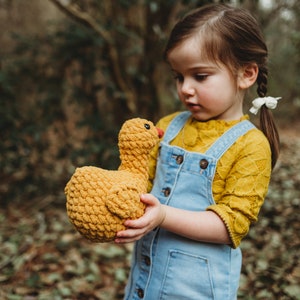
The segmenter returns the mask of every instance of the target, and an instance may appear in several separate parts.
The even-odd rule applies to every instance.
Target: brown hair
[[[215,4],[203,6],[193,11],[177,23],[172,30],[164,52],[165,59],[167,59],[169,52],[177,46],[183,41],[195,34],[200,35],[203,42],[203,52],[206,58],[223,64],[228,67],[234,76],[240,68],[256,62],[259,69],[257,79],[257,92],[260,97],[265,97],[267,93],[267,82],[268,74],[267,63],[268,51],[260,29],[256,20],[249,12],[241,8],[237,8],[223,4]],[[279,155],[279,135],[271,113],[267,107],[263,105],[260,115],[260,127],[263,132],[269,141],[272,153],[272,167],[274,167]]]

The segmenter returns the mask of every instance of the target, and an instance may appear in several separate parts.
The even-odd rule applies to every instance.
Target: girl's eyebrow
[[[217,67],[209,65],[204,65],[200,66],[194,67],[189,70],[193,71],[209,71],[216,70],[217,68]]]
[[[216,66],[208,65],[203,65],[194,67],[186,69],[191,72],[205,72],[214,71],[218,69]],[[171,68],[171,71],[174,73],[181,73],[181,72],[173,68]]]

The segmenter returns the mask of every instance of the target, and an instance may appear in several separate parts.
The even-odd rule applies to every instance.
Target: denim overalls
[[[129,300],[141,299],[152,300],[205,300],[209,299],[222,300],[231,300],[236,299],[241,267],[241,252],[239,248],[233,250],[231,246],[197,242],[174,234],[161,228],[157,228],[145,236],[135,244],[131,272],[127,286],[124,299]],[[158,158],[156,174],[153,188],[151,192],[164,204],[187,210],[198,211],[205,211],[208,206],[214,204],[212,192],[212,182],[214,177],[217,161],[235,141],[239,137],[255,126],[248,121],[242,121],[231,128],[220,137],[204,154],[188,151],[176,146],[172,146],[168,143],[174,139],[190,116],[190,112],[183,112],[175,117],[164,134],[164,139],[161,143],[160,153]]]

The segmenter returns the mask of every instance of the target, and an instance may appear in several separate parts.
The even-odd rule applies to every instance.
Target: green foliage
[[[1,46],[0,91],[0,194],[1,204],[6,204],[6,209],[0,206],[0,298],[7,299],[93,299],[121,299],[129,268],[130,247],[90,244],[75,234],[66,217],[65,210],[61,205],[64,201],[63,187],[76,166],[87,164],[96,165],[106,168],[116,168],[118,164],[117,134],[121,124],[126,119],[137,115],[156,120],[161,116],[178,108],[168,71],[161,58],[162,49],[169,31],[176,18],[189,9],[210,1],[124,1],[77,1],[71,1],[89,14],[108,31],[117,51],[120,77],[132,93],[136,110],[132,111],[128,105],[128,98],[114,71],[114,62],[109,54],[108,41],[85,23],[63,19],[38,34],[22,33],[12,33],[14,47],[8,52]],[[295,167],[299,163],[297,132],[290,140],[286,140],[287,132],[282,135],[283,154],[272,180],[270,190],[258,222],[242,244],[244,261],[239,299],[299,299],[299,224],[297,212],[299,208],[299,172]],[[275,113],[281,122],[298,119],[299,109],[299,1],[288,1],[293,7],[284,8],[288,18],[282,18],[281,1],[274,1],[274,10],[265,12],[257,10],[258,16],[262,21],[270,50],[270,79],[269,90],[272,95],[285,97]],[[251,3],[257,5],[258,1],[237,1],[244,4]]]
[[[160,74],[155,68],[162,62],[156,59],[161,56],[161,43],[165,37],[160,37],[147,24],[163,28],[167,14],[163,14],[177,5],[176,1],[162,2],[157,1],[157,9],[147,11],[147,4],[139,8],[139,14],[148,13],[146,20],[138,19],[135,25],[130,17],[135,11],[134,2],[118,1],[112,9],[107,2],[95,2],[93,7],[81,1],[76,1],[80,8],[95,17],[110,35],[109,40],[84,24],[63,19],[55,23],[41,34],[11,33],[14,46],[10,52],[6,52],[2,49],[2,67],[0,71],[0,128],[3,141],[0,145],[0,180],[0,195],[3,205],[12,200],[19,202],[54,193],[59,199],[63,199],[63,187],[76,166],[87,164],[98,165],[105,168],[116,168],[118,164],[117,133],[124,120],[136,115],[155,119],[154,115],[160,114],[157,90],[157,80],[153,74]],[[132,103],[127,103],[126,88],[133,93]],[[111,56],[110,40],[118,56]],[[107,15],[99,14],[107,8]],[[154,1],[148,4],[153,8]]]
[[[116,146],[117,136],[117,130],[115,126],[107,126],[98,109],[92,109],[95,105],[94,96],[88,89],[97,89],[97,86],[85,87],[86,82],[92,81],[95,70],[95,62],[99,57],[97,50],[102,40],[86,29],[73,23],[66,23],[63,27],[46,36],[26,36],[14,35],[15,45],[13,52],[4,59],[4,66],[0,73],[0,106],[0,128],[3,141],[0,145],[0,165],[1,173],[0,196],[3,201],[28,199],[54,192],[58,189],[62,190],[65,183],[67,170],[61,170],[59,175],[57,171],[57,163],[67,159],[75,166],[86,163],[101,163],[103,167],[115,168],[119,160]],[[67,105],[75,103],[85,108],[88,113],[84,119],[75,122],[77,127],[89,126],[90,135],[82,139],[83,146],[79,149],[72,148],[72,140],[68,141],[66,125],[66,109],[62,100],[66,92],[67,78],[64,74],[71,63],[75,61],[83,66],[80,76],[85,79],[77,85],[72,84],[69,88],[71,96],[67,100]],[[50,140],[51,131],[54,131],[54,140]],[[49,147],[54,147],[53,154],[49,153]],[[77,76],[76,71],[71,76]],[[52,178],[54,173],[57,178]]]
[[[47,195],[56,195],[59,201],[64,201],[63,188],[75,167],[86,164],[97,165],[106,168],[116,168],[119,164],[117,144],[117,134],[121,125],[126,119],[136,116],[148,118],[155,122],[160,117],[180,108],[180,103],[175,96],[173,81],[167,65],[163,62],[162,55],[164,45],[174,22],[188,10],[212,1],[207,0],[157,1],[100,1],[74,1],[68,1],[79,8],[79,12],[88,15],[95,22],[91,23],[79,17],[70,18],[70,13],[63,18],[49,24],[37,33],[11,31],[13,47],[8,52],[1,46],[0,93],[0,127],[1,133],[0,154],[0,198],[4,204],[14,200],[20,202]],[[246,6],[250,4],[264,25],[264,29],[270,48],[270,77],[269,92],[275,96],[283,96],[283,101],[289,105],[279,103],[279,108],[275,113],[277,117],[284,121],[283,115],[290,119],[296,119],[299,112],[299,46],[299,6],[296,2],[285,8],[275,1],[273,13],[259,10],[258,2],[237,1]],[[285,56],[296,58],[287,60]]]

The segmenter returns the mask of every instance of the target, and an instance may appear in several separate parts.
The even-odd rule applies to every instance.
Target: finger
[[[130,228],[134,228],[136,229],[146,227],[150,225],[151,221],[151,215],[149,215],[150,210],[146,209],[145,214],[139,218],[138,219],[130,220],[126,220],[124,223],[125,226]]]
[[[156,198],[151,194],[142,194],[140,197],[141,201],[147,205],[153,206],[156,202]]]
[[[120,235],[118,234],[115,240],[115,242],[119,244],[122,243],[128,243],[136,241],[142,238],[143,234],[134,234],[133,236],[129,236],[120,234]]]
[[[131,238],[116,238],[114,242],[118,244],[122,244],[135,242],[135,241],[139,240],[142,236],[137,236],[139,237]]]
[[[124,222],[124,224],[126,227],[131,228],[137,229],[142,228],[148,225],[147,218],[145,218],[141,217],[141,218],[134,220],[128,220]]]
[[[123,231],[119,231],[117,234],[117,238],[135,238],[133,237],[144,235],[146,231],[144,230],[146,229],[129,229],[131,228],[128,229]]]

